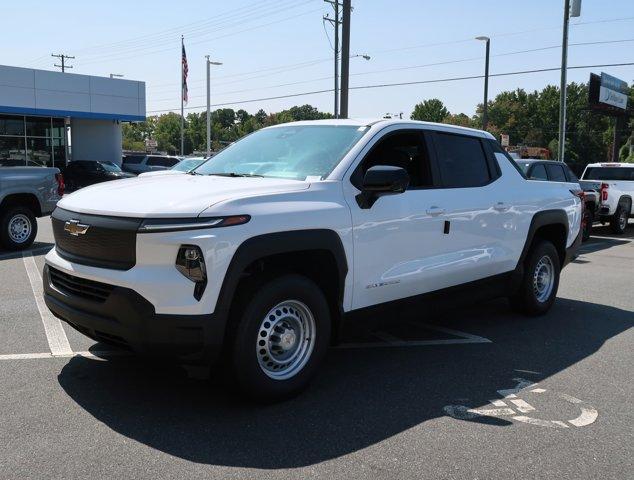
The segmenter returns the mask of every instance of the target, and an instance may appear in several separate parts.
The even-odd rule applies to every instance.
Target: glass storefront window
[[[18,137],[0,136],[0,166],[24,166],[26,163],[24,137]]]
[[[52,126],[53,130],[52,132],[52,136],[56,138],[64,138],[64,134],[65,122],[63,118],[53,118],[52,121]]]
[[[8,135],[15,136],[24,135],[24,117],[22,116],[0,115],[0,135]]]
[[[53,166],[53,161],[51,139],[45,138],[33,138],[27,137],[27,166]]]
[[[40,137],[51,137],[51,117],[26,117],[26,133],[27,137],[29,136]]]
[[[6,115],[0,114],[0,166],[52,166],[64,168],[66,162],[65,133],[65,122],[63,118]]]
[[[52,140],[53,144],[54,166],[58,167],[58,168],[66,166],[66,151],[63,138],[55,138]]]

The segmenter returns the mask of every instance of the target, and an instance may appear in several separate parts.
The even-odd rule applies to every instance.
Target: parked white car
[[[401,120],[328,120],[286,124],[262,129],[240,140],[188,175],[126,180],[90,187],[64,198],[52,216],[56,247],[47,255],[44,276],[45,302],[54,314],[93,339],[128,346],[138,352],[174,356],[185,362],[214,362],[220,355],[240,387],[251,395],[267,399],[284,397],[302,389],[315,373],[330,344],[337,341],[342,324],[353,317],[390,312],[399,305],[447,300],[454,305],[462,295],[474,299],[509,297],[514,307],[530,315],[544,314],[555,301],[561,268],[573,258],[580,241],[581,201],[565,184],[529,181],[489,133],[452,126]]]
[[[600,204],[598,210],[598,216],[597,220],[610,223],[611,228],[614,233],[621,234],[627,229],[628,219],[634,215],[634,164],[628,163],[593,163],[586,166],[579,184],[585,189],[593,189],[599,191]]]

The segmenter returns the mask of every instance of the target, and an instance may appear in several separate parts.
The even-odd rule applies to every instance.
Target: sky
[[[180,110],[180,38],[184,35],[189,67],[189,100],[186,111],[200,111],[205,109],[205,54],[223,65],[212,67],[212,104],[255,112],[260,109],[273,112],[308,103],[324,111],[333,112],[333,92],[325,92],[280,99],[267,98],[333,89],[333,27],[321,19],[327,12],[333,17],[332,7],[321,0],[193,0],[75,1],[60,2],[25,0],[3,4],[3,45],[0,64],[54,70],[51,53],[74,55],[72,73],[95,75],[122,74],[124,78],[146,81],[147,115]],[[473,38],[482,34],[491,37],[491,74],[559,67],[561,59],[563,0],[353,0],[351,31],[351,55],[370,55],[370,61],[359,56],[350,59],[350,87],[437,80],[483,75],[485,44]],[[634,0],[583,0],[581,17],[570,19],[569,67],[634,62]],[[350,117],[379,117],[388,113],[409,116],[415,104],[429,98],[440,98],[452,113],[473,114],[483,95],[483,79],[433,82],[404,86],[353,89],[350,93]],[[559,70],[539,73],[490,77],[490,99],[501,91],[522,88],[530,91],[559,82]],[[634,65],[569,69],[568,81],[587,82],[590,73],[604,71],[633,84]]]

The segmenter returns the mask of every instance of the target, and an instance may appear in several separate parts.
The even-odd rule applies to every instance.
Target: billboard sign
[[[605,104],[624,110],[627,110],[628,92],[628,87],[627,82],[621,80],[602,72],[599,93],[599,102]]]

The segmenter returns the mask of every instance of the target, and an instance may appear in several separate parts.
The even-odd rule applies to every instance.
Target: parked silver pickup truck
[[[19,250],[27,248],[32,244],[37,233],[37,226],[36,217],[49,215],[54,209],[58,200],[60,200],[64,192],[64,180],[58,168],[29,167],[0,167],[0,247],[11,250]]]

